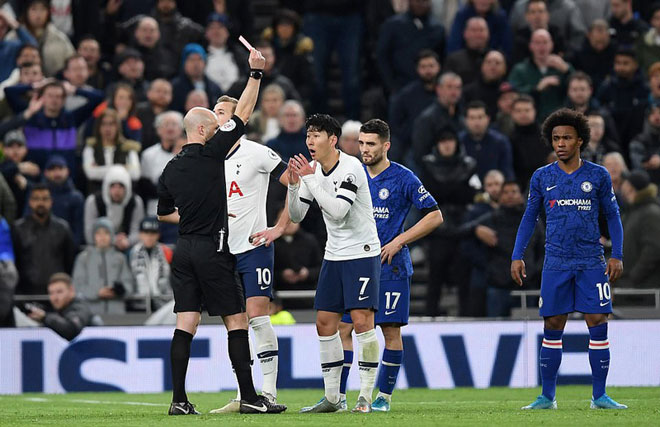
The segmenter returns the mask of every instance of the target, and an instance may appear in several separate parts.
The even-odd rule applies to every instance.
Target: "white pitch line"
[[[144,406],[154,406],[158,407],[169,406],[168,404],[156,403],[143,402],[127,401],[103,401],[97,400],[79,399],[75,399],[61,400],[57,399],[57,402],[70,402],[75,403],[98,404],[112,404],[121,405]],[[56,401],[52,399],[34,397],[24,399],[33,402],[45,402]]]

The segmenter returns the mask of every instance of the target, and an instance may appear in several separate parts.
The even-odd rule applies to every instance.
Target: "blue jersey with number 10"
[[[379,239],[382,247],[404,231],[403,226],[405,219],[413,205],[420,210],[434,208],[438,204],[427,191],[414,173],[405,167],[392,161],[390,166],[373,178],[367,173],[368,181]],[[401,279],[412,276],[413,268],[408,247],[404,246],[393,258],[391,264],[382,263],[381,281]]]

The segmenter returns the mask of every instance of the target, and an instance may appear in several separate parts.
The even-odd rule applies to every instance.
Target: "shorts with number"
[[[246,298],[258,296],[264,296],[273,299],[273,291],[272,287],[274,263],[274,243],[267,247],[263,245],[246,252],[237,255],[237,270],[241,278]]]
[[[341,261],[331,261],[323,259],[315,298],[314,309],[339,313],[344,313],[354,309],[367,309],[378,310],[379,304],[379,288],[381,265],[380,255],[372,257]]]
[[[604,268],[601,269],[568,271],[550,270],[544,270],[542,275],[541,296],[539,300],[539,311],[541,316],[545,317],[574,312],[589,313],[612,313],[611,291],[609,280]]]
[[[375,315],[375,325],[388,324],[392,324],[407,325],[409,318],[410,292],[410,278],[405,279],[391,280],[382,280],[380,283],[379,309]],[[345,313],[342,317],[342,322],[349,323],[353,323],[349,313]]]

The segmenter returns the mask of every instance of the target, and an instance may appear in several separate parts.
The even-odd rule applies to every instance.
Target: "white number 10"
[[[599,298],[600,300],[607,299],[605,300],[610,300],[611,294],[610,286],[608,282],[604,282],[606,283],[596,283],[596,285],[595,285],[598,289],[599,294]]]

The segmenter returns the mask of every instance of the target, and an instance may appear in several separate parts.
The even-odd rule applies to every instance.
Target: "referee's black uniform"
[[[240,118],[234,116],[219,128],[213,137],[205,143],[188,143],[165,167],[158,184],[158,215],[163,216],[173,213],[176,207],[180,216],[178,241],[173,255],[171,281],[175,302],[174,312],[201,311],[203,305],[211,316],[225,316],[245,312],[245,301],[241,284],[235,272],[236,258],[230,254],[228,246],[228,225],[224,160],[233,145],[244,133],[244,124]]]

